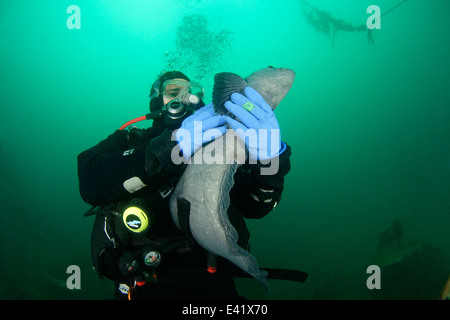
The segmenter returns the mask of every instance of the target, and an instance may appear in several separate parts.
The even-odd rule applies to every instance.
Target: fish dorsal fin
[[[215,75],[214,79],[214,83],[212,99],[214,107],[215,112],[220,115],[230,115],[230,114],[225,107],[224,104],[227,100],[230,100],[231,95],[236,92],[237,93],[244,94],[244,90],[248,83],[240,76],[234,73],[227,72],[223,72]]]

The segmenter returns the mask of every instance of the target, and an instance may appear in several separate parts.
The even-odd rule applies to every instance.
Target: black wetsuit
[[[189,240],[185,232],[178,230],[173,223],[169,207],[169,201],[172,190],[186,168],[186,164],[174,165],[169,156],[177,142],[171,141],[171,131],[164,127],[161,122],[154,121],[153,127],[143,130],[117,130],[107,138],[78,156],[78,169],[80,192],[84,201],[98,208],[92,234],[92,256],[94,267],[100,275],[116,281],[117,286],[122,282],[132,287],[134,280],[123,273],[119,267],[122,257],[127,253],[137,254],[148,247],[163,251],[174,243],[183,243],[177,247],[162,254],[161,264],[154,271],[153,281],[147,280],[147,284],[133,290],[133,297],[155,299],[239,299],[234,286],[232,270],[238,268],[220,257],[217,261],[217,271],[214,275],[206,271],[206,251],[194,242]],[[228,213],[231,222],[239,234],[239,245],[245,249],[249,250],[249,234],[243,218],[259,219],[268,214],[280,200],[284,182],[284,177],[290,169],[290,146],[280,155],[278,172],[274,175],[260,175],[260,164],[247,164],[240,166],[235,175],[235,184],[230,192],[231,203]],[[152,216],[152,226],[150,231],[143,235],[133,234],[126,229],[120,219],[114,212],[120,212],[121,206],[134,199],[143,200]],[[146,186],[132,193],[124,187],[124,182],[136,176]]]

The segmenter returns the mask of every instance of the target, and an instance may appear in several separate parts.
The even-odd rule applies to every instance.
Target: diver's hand
[[[184,157],[189,161],[190,157],[205,143],[209,142],[225,134],[227,128],[225,124],[226,124],[224,117],[217,115],[214,111],[212,102],[203,107],[187,118],[183,121],[181,127],[175,132],[176,138]]]
[[[275,115],[272,109],[265,101],[261,95],[254,89],[250,87],[245,87],[245,96],[234,92],[231,96],[231,101],[226,101],[225,108],[241,121],[239,121],[227,116],[224,117],[230,126],[236,133],[246,144],[250,154],[250,158],[260,160],[266,160],[274,157],[280,154],[286,148],[285,144],[281,145],[281,139],[279,125]]]

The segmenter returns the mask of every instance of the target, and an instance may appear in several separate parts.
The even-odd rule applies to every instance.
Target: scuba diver
[[[348,32],[363,31],[365,30],[365,24],[355,28],[352,24],[346,22],[341,19],[336,19],[329,13],[312,6],[308,6],[303,9],[303,13],[307,20],[317,31],[330,36],[330,31],[335,33],[339,30]]]
[[[194,134],[194,121],[202,121],[203,135],[214,129],[216,136],[203,141],[204,144],[226,132],[226,119],[214,113],[212,102],[206,106],[202,100],[204,91],[180,71],[170,71],[160,75],[151,88],[150,97],[150,113],[143,118],[154,120],[152,126],[146,129],[132,127],[126,129],[133,121],[129,122],[96,145],[78,155],[78,166],[79,188],[82,199],[94,207],[84,215],[96,215],[91,238],[91,254],[94,268],[99,275],[115,281],[115,298],[123,299],[242,299],[235,288],[234,278],[240,273],[237,266],[220,257],[211,262],[205,249],[198,245],[187,233],[176,228],[172,220],[168,201],[187,164],[174,164],[170,157],[174,149],[188,159],[203,145],[192,144],[192,148],[184,148],[182,143],[172,138],[180,126]],[[289,172],[291,148],[283,142],[279,157],[279,171],[273,175],[260,175],[261,163],[251,164],[247,162],[240,166],[234,177],[235,184],[230,192],[231,205],[228,210],[228,215],[239,236],[238,245],[249,251],[250,237],[244,218],[259,219],[267,215],[279,203],[283,189],[285,175]]]
[[[367,28],[367,24],[362,24],[358,26],[354,26],[351,24],[346,22],[341,19],[337,19],[333,17],[330,13],[319,9],[313,6],[306,0],[300,0],[301,4],[303,7],[303,14],[308,22],[315,30],[328,36],[332,35],[332,46],[334,49],[335,39],[336,35],[338,31],[353,32],[362,32],[367,31],[367,36],[368,44],[372,45],[374,44],[373,33],[373,29]],[[381,17],[384,17],[388,14],[396,9],[400,6],[409,0],[403,0],[382,14]]]
[[[310,5],[307,1],[302,1],[303,6],[303,13],[308,23],[312,25],[315,30],[328,36],[332,35],[332,45],[334,49],[335,38],[338,31],[353,32],[357,32],[364,31],[368,30],[365,24],[356,27],[351,24],[346,22],[341,19],[334,18],[331,14],[327,12]],[[368,35],[368,40],[370,44],[374,44],[371,31]]]

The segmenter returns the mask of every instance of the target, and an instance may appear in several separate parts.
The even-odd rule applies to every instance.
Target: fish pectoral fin
[[[215,75],[214,79],[214,83],[213,92],[212,98],[215,112],[220,115],[231,115],[227,110],[224,105],[226,101],[230,100],[233,93],[239,93],[244,94],[244,89],[247,85],[247,82],[240,76],[234,73],[227,72],[223,72]]]

